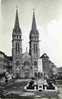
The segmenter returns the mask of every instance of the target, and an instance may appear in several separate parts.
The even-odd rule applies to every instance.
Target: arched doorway
[[[29,78],[30,76],[30,65],[29,61],[25,61],[24,64],[24,74],[25,78]]]
[[[29,74],[30,76],[29,71],[25,71],[24,75],[25,73],[25,78],[29,78]]]

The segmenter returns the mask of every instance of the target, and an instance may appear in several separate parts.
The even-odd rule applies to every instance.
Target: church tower
[[[31,55],[32,63],[33,67],[34,65],[34,72],[37,72],[38,70],[38,66],[39,52],[39,33],[37,29],[35,17],[35,12],[33,10],[33,17],[32,24],[32,28],[30,33],[30,37],[28,38],[30,38],[29,47],[30,45],[29,50],[29,54]]]
[[[21,67],[22,53],[22,35],[19,23],[18,13],[18,9],[16,9],[16,14],[15,23],[12,35],[12,50],[13,64],[13,70],[15,74],[18,67],[19,69]]]

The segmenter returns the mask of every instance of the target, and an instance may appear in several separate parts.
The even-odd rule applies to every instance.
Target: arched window
[[[37,43],[36,46],[36,54],[38,50],[37,49]]]
[[[20,51],[19,44],[20,43],[16,43],[16,54]]]
[[[37,63],[38,62],[34,61],[34,65],[37,65]]]
[[[20,38],[21,40],[21,35]]]
[[[20,51],[19,44],[18,42],[18,53]]]
[[[37,61],[34,61],[34,65],[37,69]]]
[[[16,44],[16,55],[17,53],[17,42]]]
[[[34,53],[37,53],[37,44],[34,44]]]
[[[36,51],[35,52],[36,49],[36,45],[34,43],[34,54]]]
[[[17,38],[18,40],[18,36],[17,34]]]

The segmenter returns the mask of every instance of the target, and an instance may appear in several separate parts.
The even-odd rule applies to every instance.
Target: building
[[[0,51],[0,74],[6,71],[6,70],[9,71],[9,68],[11,73],[12,69],[12,57],[10,56],[5,55],[4,53]]]
[[[29,37],[29,53],[26,48],[26,52],[24,53],[22,53],[22,36],[23,34],[20,27],[19,22],[18,13],[18,9],[16,9],[16,13],[15,22],[12,34],[12,56],[10,56],[4,55],[6,54],[0,51],[0,72],[7,71],[11,73],[11,72],[16,75],[17,75],[22,78],[30,78],[35,77],[35,75],[38,71],[39,67],[38,69],[38,65],[42,64],[41,65],[42,67],[41,69],[43,72],[47,74],[52,72],[53,67],[55,67],[55,66],[49,59],[49,58],[45,52],[40,58],[39,52],[40,54],[39,49],[39,33],[37,29],[35,16],[35,12],[33,11],[32,25]]]
[[[23,34],[20,27],[19,22],[18,13],[18,9],[16,9],[16,13],[15,22],[12,34],[12,56],[7,56],[2,52],[0,52],[0,66],[1,70],[3,67],[4,71],[5,69],[10,72],[11,72],[11,69],[13,73],[16,74],[22,78],[30,78],[35,76],[35,74],[38,70],[38,66],[39,52],[39,33],[37,29],[35,16],[35,12],[33,10],[33,12],[32,27],[30,32],[29,39],[29,52],[27,52],[27,48],[25,53],[22,53],[22,36]]]
[[[62,67],[58,67],[57,70],[57,74],[58,76],[62,76]]]
[[[55,74],[57,70],[55,64],[51,61],[46,53],[45,53],[40,57],[42,60],[42,68],[44,73],[50,76],[53,74]]]

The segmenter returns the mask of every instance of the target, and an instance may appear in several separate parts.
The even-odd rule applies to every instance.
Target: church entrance
[[[25,78],[29,78],[29,71],[25,71],[25,72],[24,75],[25,73]]]
[[[24,74],[25,78],[29,78],[30,74],[30,65],[29,61],[25,61],[24,64]]]

